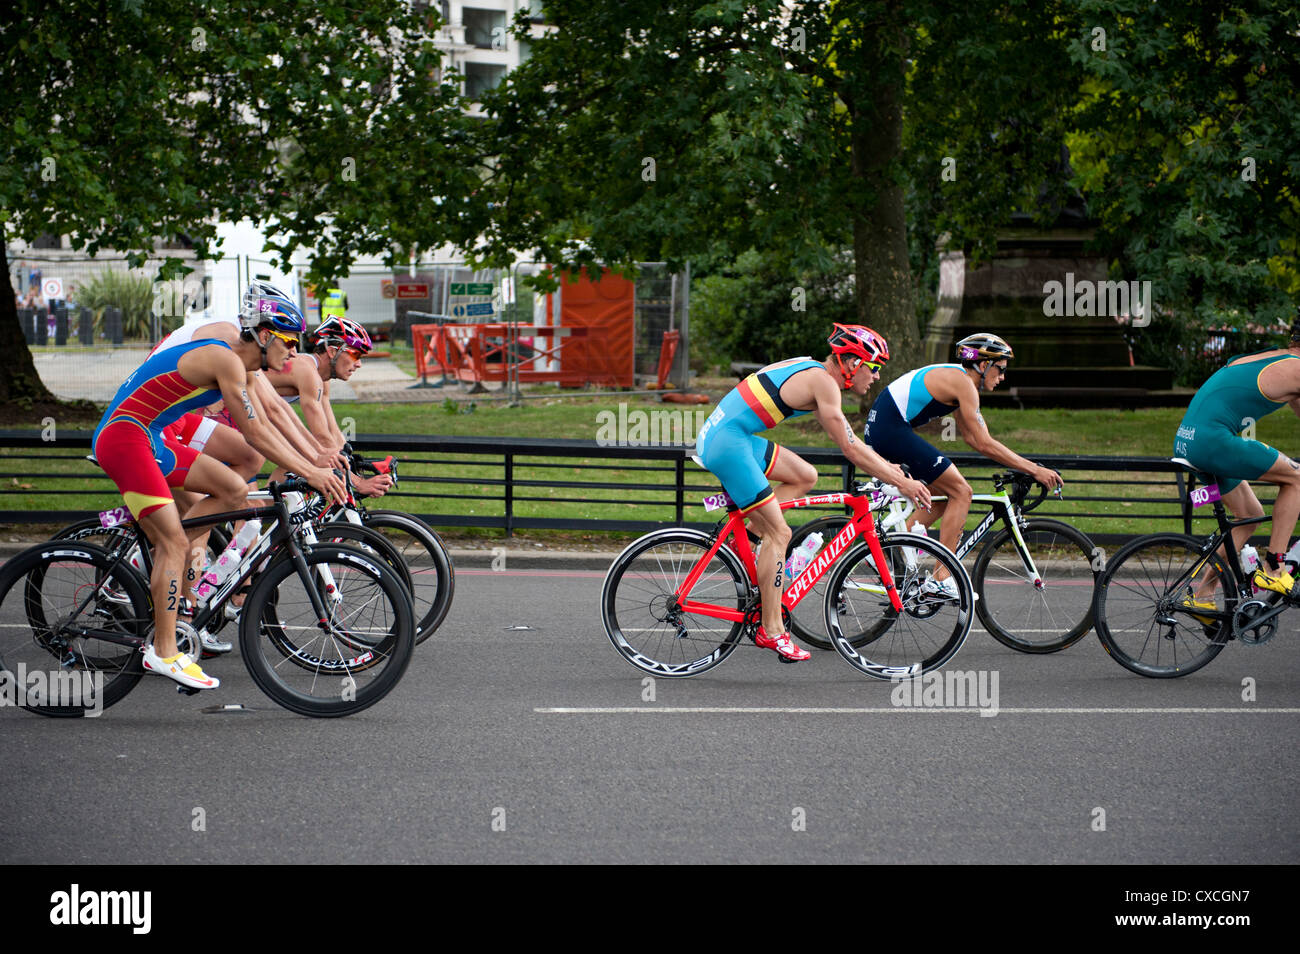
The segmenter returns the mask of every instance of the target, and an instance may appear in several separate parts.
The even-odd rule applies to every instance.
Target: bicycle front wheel
[[[720,547],[704,568],[689,594],[680,592],[687,577],[712,546],[707,534],[687,529],[668,529],[648,534],[629,545],[611,566],[602,589],[601,610],[607,636],[621,656],[635,667],[656,676],[679,677],[695,675],[715,667],[737,647],[743,623],[686,612],[677,604],[680,596],[695,602],[744,611],[748,597],[748,578],[737,556],[727,547]]]
[[[880,539],[881,551],[903,606],[901,613],[894,610],[880,572],[865,540],[840,557],[828,583],[824,604],[825,623],[837,653],[860,673],[887,680],[911,677],[942,666],[961,648],[971,628],[973,596],[969,576],[956,556],[939,542],[918,534],[892,533]],[[956,597],[924,592],[923,587],[941,566],[957,584]]]
[[[1212,604],[1215,612],[1236,605],[1239,589],[1223,558],[1212,556],[1206,566],[1219,578],[1212,590],[1202,586],[1205,570],[1191,574],[1202,559],[1200,540],[1180,534],[1166,533],[1141,537],[1127,544],[1108,560],[1095,589],[1093,608],[1097,635],[1110,656],[1129,671],[1152,678],[1175,678],[1194,672],[1214,658],[1232,636],[1231,620],[1196,615],[1190,599]]]
[[[376,703],[391,691],[406,670],[414,649],[413,616],[409,594],[398,577],[382,560],[348,546],[321,545],[304,554],[308,578],[304,580],[288,552],[271,563],[258,579],[240,616],[240,651],[252,678],[267,695],[283,707],[307,716],[332,717],[351,715]],[[312,605],[311,592],[322,593],[322,576],[330,581],[324,600],[328,618],[322,623]]]
[[[74,717],[96,715],[125,696],[143,676],[141,649],[153,623],[147,584],[126,562],[114,562],[101,548],[80,542],[51,541],[12,557],[0,572],[0,679],[25,709],[49,717]]]
[[[970,576],[978,598],[975,605],[978,618],[992,636],[1002,644],[1021,652],[1035,654],[1055,652],[1069,647],[1083,637],[1092,626],[1092,594],[1100,564],[1101,551],[1095,550],[1089,537],[1066,523],[1049,519],[1031,519],[1019,531],[1037,576],[1029,571],[1011,531],[1005,527],[982,548]]]

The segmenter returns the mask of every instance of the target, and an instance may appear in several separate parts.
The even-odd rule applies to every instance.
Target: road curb
[[[528,549],[497,547],[488,549],[449,548],[450,553],[456,568],[491,569],[539,569],[556,567],[606,570],[621,551],[583,551]],[[25,541],[0,541],[0,558],[5,559],[46,541],[42,540]]]

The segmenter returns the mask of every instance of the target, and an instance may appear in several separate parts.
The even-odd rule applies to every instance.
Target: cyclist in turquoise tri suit
[[[864,397],[889,355],[885,339],[867,327],[836,325],[828,340],[832,353],[823,362],[806,357],[774,363],[749,376],[723,398],[701,429],[697,439],[697,457],[714,475],[763,541],[756,560],[763,611],[756,641],[760,647],[775,650],[784,662],[808,660],[810,653],[793,643],[785,631],[781,613],[781,591],[784,580],[783,563],[791,532],[779,504],[807,494],[817,483],[817,469],[797,455],[757,434],[788,418],[813,413],[850,462],[860,470],[896,485],[903,494],[925,507],[931,502],[923,483],[907,478],[900,469],[857,440],[841,409],[841,390],[847,390]],[[768,479],[778,481],[774,489]]]
[[[1225,507],[1238,519],[1263,516],[1264,509],[1247,481],[1258,479],[1278,485],[1269,544],[1252,579],[1257,587],[1291,596],[1295,587],[1294,566],[1282,562],[1300,515],[1300,464],[1266,444],[1241,436],[1241,432],[1263,417],[1287,405],[1300,417],[1300,316],[1292,327],[1289,347],[1256,352],[1237,357],[1206,380],[1192,400],[1174,439],[1174,455],[1186,459],[1198,468],[1216,476]],[[1211,610],[1215,602],[1203,598],[1213,591],[1214,578],[1205,578],[1192,604]],[[1250,536],[1252,526],[1233,529],[1233,543],[1239,549]]]

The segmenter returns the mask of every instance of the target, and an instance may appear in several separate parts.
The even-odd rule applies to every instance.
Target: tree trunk
[[[858,49],[863,60],[857,66],[866,82],[856,92],[851,123],[851,171],[858,187],[853,219],[856,304],[859,321],[882,334],[889,344],[890,360],[873,395],[886,383],[923,363],[923,350],[915,315],[908,249],[903,187],[894,179],[892,166],[902,157],[902,105],[904,78],[904,30],[894,25],[868,28]]]
[[[0,290],[0,353],[6,356],[0,363],[0,404],[15,401],[57,401],[41,381],[18,320],[14,289],[8,267],[7,248],[0,241],[0,268],[4,275],[3,286]]]

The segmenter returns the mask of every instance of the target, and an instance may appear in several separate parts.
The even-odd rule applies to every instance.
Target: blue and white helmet
[[[306,321],[301,309],[289,296],[270,283],[255,280],[248,287],[243,297],[240,318],[241,327],[250,332],[267,325],[284,334],[299,335],[306,331]]]

